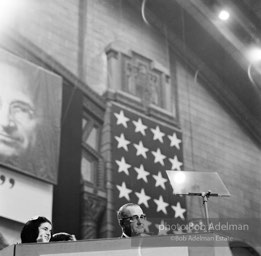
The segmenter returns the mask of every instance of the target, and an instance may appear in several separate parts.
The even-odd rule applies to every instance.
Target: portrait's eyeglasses
[[[142,221],[146,220],[146,215],[142,214],[144,215],[137,216],[139,215],[134,215],[129,217],[121,218],[124,219],[131,221],[129,222],[139,221],[137,220],[142,220]]]

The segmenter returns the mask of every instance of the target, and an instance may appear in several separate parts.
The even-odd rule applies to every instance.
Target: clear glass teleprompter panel
[[[166,172],[174,192],[174,194],[197,196],[202,195],[205,193],[210,192],[210,195],[213,196],[230,197],[230,193],[221,179],[217,172],[207,172],[185,171],[179,171],[167,170]]]

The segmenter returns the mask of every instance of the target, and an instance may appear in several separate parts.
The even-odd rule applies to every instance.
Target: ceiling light
[[[230,13],[226,10],[221,10],[219,13],[218,17],[220,18],[218,19],[225,21],[229,19],[230,15]]]
[[[249,63],[256,63],[260,61],[261,61],[261,48],[256,46],[252,47],[251,46],[248,50],[247,48],[246,55],[247,59],[251,62]]]

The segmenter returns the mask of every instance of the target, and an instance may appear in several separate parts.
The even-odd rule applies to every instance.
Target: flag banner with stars
[[[145,224],[145,228],[146,232],[154,235],[164,235],[174,233],[177,231],[162,227],[169,227],[169,225],[181,224],[185,222],[186,216],[186,211],[185,198],[181,196],[173,194],[173,190],[167,177],[166,170],[181,171],[183,167],[182,142],[181,133],[179,130],[163,124],[145,116],[127,109],[116,104],[112,104],[111,113],[112,149],[113,179],[114,186],[113,191],[114,208],[116,212],[123,204],[130,202],[140,205],[147,217]],[[115,236],[119,236],[121,231],[119,227],[115,233]],[[115,225],[117,226],[117,220],[115,215]]]

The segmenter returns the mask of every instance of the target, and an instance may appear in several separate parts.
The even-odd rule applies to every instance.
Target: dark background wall
[[[58,185],[54,187],[53,210],[53,220],[54,232],[60,232],[62,231],[72,233],[79,237],[80,235],[80,200],[81,202],[80,193],[80,181],[81,177],[80,175],[81,153],[81,137],[82,105],[82,92],[71,85],[64,83],[63,86],[62,121],[61,137],[60,156],[60,161],[58,177]]]

